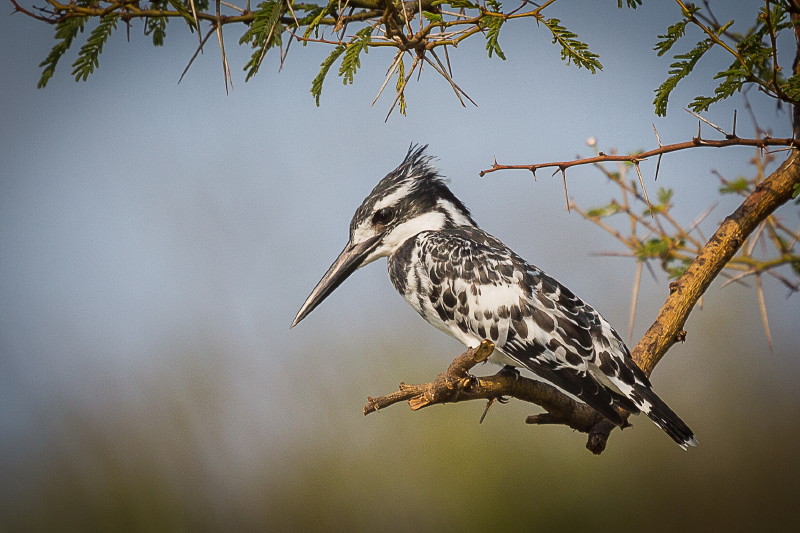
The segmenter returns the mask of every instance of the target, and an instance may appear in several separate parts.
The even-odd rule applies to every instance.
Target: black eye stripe
[[[394,211],[388,207],[384,207],[375,212],[373,216],[373,223],[378,224],[384,225],[389,223],[394,217]]]

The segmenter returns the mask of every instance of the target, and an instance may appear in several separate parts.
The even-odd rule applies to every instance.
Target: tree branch
[[[598,156],[568,161],[543,163],[531,165],[501,165],[495,162],[491,168],[480,171],[480,176],[500,170],[528,170],[535,174],[538,169],[550,167],[556,167],[559,172],[575,166],[608,162],[626,162],[635,164],[654,156],[660,156],[667,153],[701,147],[712,147],[719,148],[733,146],[752,146],[760,148],[765,148],[771,146],[797,146],[799,140],[792,138],[774,138],[770,137],[758,138],[740,138],[731,134],[723,140],[706,140],[698,136],[689,141],[666,145],[661,145],[656,149],[631,155],[609,155],[601,152]]]
[[[682,337],[682,329],[693,307],[722,269],[738,251],[745,239],[764,220],[780,206],[791,199],[794,186],[800,182],[800,154],[795,149],[779,168],[763,181],[722,224],[698,254],[681,277],[670,285],[670,293],[656,320],[631,353],[633,358],[648,375],[672,345]]]
[[[486,361],[494,350],[494,344],[485,339],[478,347],[468,349],[454,360],[445,372],[440,373],[431,383],[415,385],[401,383],[397,391],[377,398],[369,397],[362,411],[366,415],[406,400],[412,410],[418,410],[431,405],[484,399],[492,402],[507,396],[538,405],[545,409],[546,413],[527,417],[526,424],[564,424],[575,430],[589,434],[588,449],[597,455],[604,450],[608,436],[615,426],[593,409],[582,403],[576,402],[548,384],[511,373],[500,372],[492,376],[476,377],[469,374],[470,370],[478,364]]]

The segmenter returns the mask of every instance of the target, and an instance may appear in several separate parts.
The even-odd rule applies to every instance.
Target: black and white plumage
[[[522,259],[500,241],[479,228],[464,205],[450,191],[422,148],[412,146],[401,165],[381,180],[357,210],[350,224],[350,241],[304,303],[291,325],[299,323],[355,270],[379,258],[388,257],[389,274],[393,285],[426,321],[471,348],[487,338],[496,344],[491,362],[524,368],[576,399],[585,403],[619,426],[623,421],[615,405],[634,413],[644,412],[683,448],[696,445],[696,438],[684,422],[655,394],[648,379],[631,358],[629,350],[609,323],[594,309],[541,270]]]

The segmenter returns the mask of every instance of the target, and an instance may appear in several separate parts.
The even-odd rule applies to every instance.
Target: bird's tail
[[[651,388],[636,384],[633,389],[644,401],[640,409],[644,413],[657,425],[663,430],[682,448],[686,450],[688,446],[697,446],[698,442],[692,430],[683,421]]]

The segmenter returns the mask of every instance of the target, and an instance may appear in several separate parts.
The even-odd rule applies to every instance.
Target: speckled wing
[[[448,327],[451,334],[467,345],[484,338],[492,340],[503,357],[499,361],[528,369],[544,380],[586,403],[614,422],[622,423],[621,417],[613,407],[614,402],[633,412],[640,411],[628,398],[608,386],[610,380],[629,365],[609,352],[609,364],[603,365],[614,372],[606,380],[596,362],[596,346],[604,342],[597,338],[606,333],[605,322],[596,312],[567,289],[535,267],[528,264],[495,238],[477,228],[459,228],[419,235],[414,253],[419,272],[411,277],[422,281],[414,292],[419,298],[423,292],[427,302],[417,302],[418,311],[430,322],[441,329]]]

